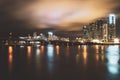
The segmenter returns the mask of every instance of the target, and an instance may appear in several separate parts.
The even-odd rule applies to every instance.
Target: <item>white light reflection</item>
[[[49,58],[53,57],[54,53],[53,51],[54,51],[53,45],[48,45],[47,48],[47,53]]]
[[[38,46],[36,49],[36,67],[37,71],[39,71],[41,67],[40,60],[40,50]]]
[[[37,44],[36,47],[39,48],[40,46],[41,45]]]
[[[39,56],[40,55],[40,51],[39,47],[37,48],[36,49],[36,55]]]
[[[108,60],[108,64],[107,65],[108,69],[111,74],[118,74],[119,72],[119,63],[118,65],[119,57],[119,46],[118,45],[114,45],[112,46],[108,46],[107,51],[107,55],[106,56]]]
[[[54,62],[53,64],[54,58],[54,46],[52,45],[48,45],[47,48],[47,54],[48,62],[47,60],[48,64],[48,72],[51,74],[53,71],[53,66]]]
[[[24,48],[23,44],[22,46],[21,44],[20,48]]]

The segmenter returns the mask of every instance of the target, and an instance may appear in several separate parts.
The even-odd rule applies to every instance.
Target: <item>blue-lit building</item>
[[[109,41],[113,41],[116,37],[116,18],[115,14],[110,14],[108,17],[108,39]]]

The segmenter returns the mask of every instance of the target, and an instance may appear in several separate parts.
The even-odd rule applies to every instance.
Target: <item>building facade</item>
[[[103,18],[99,19],[94,22],[89,24],[89,25],[86,26],[88,27],[84,26],[83,27],[83,39],[87,39],[92,40],[97,39],[104,42],[113,41],[114,41],[114,40],[116,37],[116,18],[114,14],[111,14],[107,17],[109,18]]]
[[[114,41],[114,40],[116,37],[116,16],[114,14],[110,14],[108,18],[108,40],[110,41]]]

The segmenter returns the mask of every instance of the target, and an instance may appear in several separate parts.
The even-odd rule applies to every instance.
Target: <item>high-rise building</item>
[[[90,23],[88,29],[89,27],[89,31],[88,36],[89,34],[89,39],[98,39],[98,26],[96,25],[96,21],[95,23]]]
[[[87,26],[83,26],[83,39],[88,39],[89,38],[89,34],[88,27]]]
[[[36,39],[37,37],[37,32],[34,32],[33,34],[33,38]]]
[[[103,38],[104,33],[103,35],[104,26],[103,28],[104,24],[108,23],[107,22],[106,18],[100,18],[102,19],[98,19],[96,22],[96,24],[97,30],[96,28],[97,39],[102,40],[100,39],[104,39]]]
[[[115,14],[110,14],[108,18],[108,37],[109,41],[114,41],[114,40],[116,37],[116,18]]]
[[[97,39],[101,41],[101,40],[105,42],[111,41],[115,41],[114,40],[116,37],[116,16],[113,14],[111,14],[107,17],[109,18],[103,18],[99,19],[94,22],[89,24],[89,25],[86,26],[88,27],[84,26],[83,29],[83,37],[84,39],[88,39],[92,40]]]
[[[104,42],[108,42],[108,24],[106,22],[104,25],[103,23],[102,30],[102,38]]]

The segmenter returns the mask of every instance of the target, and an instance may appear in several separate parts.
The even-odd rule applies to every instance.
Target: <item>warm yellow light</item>
[[[119,39],[117,38],[115,38],[114,41],[114,43],[119,43]]]
[[[31,46],[29,46],[27,47],[28,57],[30,57],[31,51]]]
[[[13,58],[12,54],[9,54],[9,63],[12,63]]]
[[[43,52],[44,54],[44,48],[43,44],[40,48],[42,54]]]
[[[87,47],[86,44],[83,48],[83,53],[84,63],[86,66],[87,58]]]
[[[13,47],[11,46],[9,46],[8,50],[10,54],[13,52]]]
[[[59,55],[59,51],[60,47],[58,44],[56,47],[56,54]]]
[[[101,42],[97,39],[93,39],[92,42],[97,43]]]
[[[80,45],[78,45],[78,49],[80,50]]]

